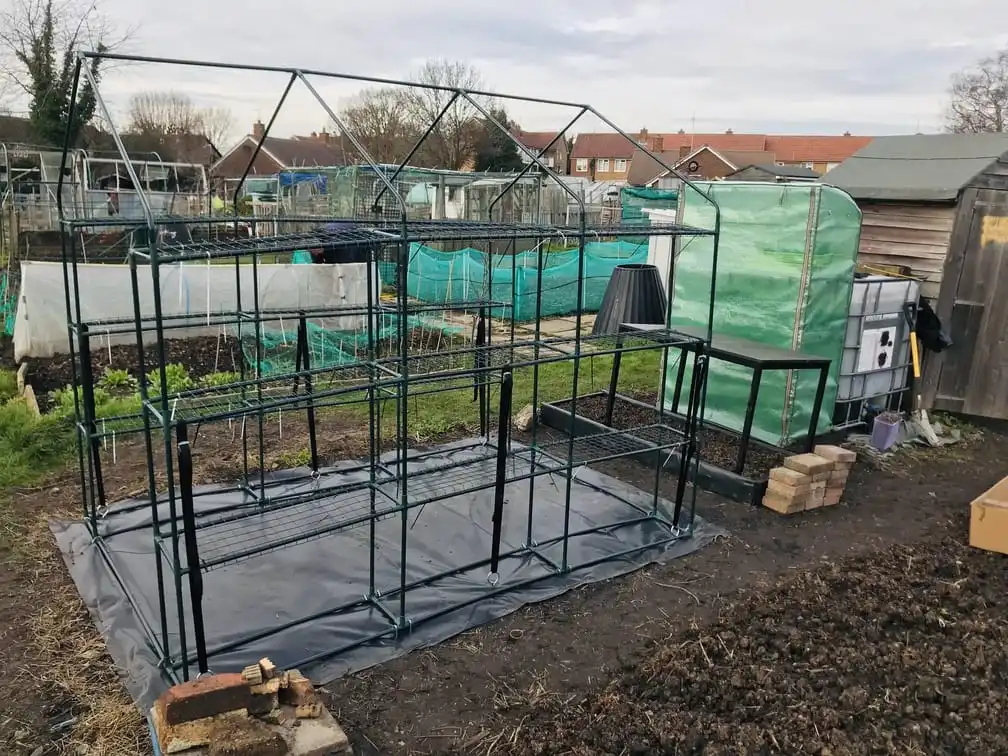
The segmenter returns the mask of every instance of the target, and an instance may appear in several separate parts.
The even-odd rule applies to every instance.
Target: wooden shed
[[[922,282],[922,295],[929,299],[954,343],[948,351],[926,356],[921,396],[926,407],[991,418],[1008,419],[1008,289],[1008,134],[936,134],[880,137],[823,177],[823,181],[846,190],[856,201],[864,214],[858,261],[866,265],[905,266]]]

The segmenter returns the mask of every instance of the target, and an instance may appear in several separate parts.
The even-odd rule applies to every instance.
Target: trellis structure
[[[278,218],[274,235],[199,242],[171,240],[141,190],[147,244],[129,250],[134,317],[113,322],[83,322],[76,294],[75,218],[65,216],[66,309],[79,398],[76,406],[85,520],[96,540],[117,536],[117,513],[147,509],[158,585],[157,614],[144,628],[168,678],[186,680],[225,651],[311,621],[370,609],[369,620],[356,625],[339,641],[304,658],[283,659],[284,667],[309,664],[404,632],[472,603],[522,586],[509,582],[501,566],[509,560],[534,560],[544,567],[538,581],[652,548],[693,534],[693,503],[686,479],[697,458],[696,439],[705,401],[705,373],[710,337],[687,336],[659,326],[627,338],[583,333],[579,298],[573,336],[545,334],[539,316],[528,328],[499,331],[489,326],[491,314],[514,307],[514,293],[475,287],[467,301],[453,301],[450,308],[411,300],[403,283],[412,244],[527,244],[540,256],[539,271],[551,244],[584,246],[602,233],[582,220],[575,226],[495,216],[495,204],[534,170],[579,202],[537,154],[520,145],[478,100],[484,93],[399,82],[401,86],[443,89],[451,103],[463,101],[514,141],[531,162],[501,190],[484,219],[414,221],[396,187],[396,173],[380,168],[313,86],[313,79],[341,75],[312,71],[85,53],[78,58],[73,90],[86,81],[95,90],[99,112],[112,123],[88,60],[110,58],[160,64],[284,72],[289,81],[264,131],[267,136],[293,85],[303,85],[366,160],[380,185],[372,218]],[[357,528],[371,553],[359,598],[220,644],[207,646],[203,586],[219,570]],[[570,380],[570,411],[575,415],[584,360],[647,351],[667,356],[670,348],[687,350],[695,376],[684,423],[666,423],[664,414],[646,426],[581,437],[555,434],[534,421],[525,443],[519,443],[510,432],[516,382],[530,383],[533,406],[540,402],[540,378],[548,371],[563,370]],[[108,435],[96,415],[89,355],[95,332],[136,334],[149,486],[143,503],[111,505],[103,482],[101,447]],[[266,374],[259,370],[261,355],[226,385],[175,390],[166,369],[166,342],[182,328],[215,325],[260,344],[262,333],[278,321],[288,323],[296,354],[292,369]],[[261,308],[257,274],[259,258],[307,248],[343,249],[366,269],[366,297],[356,301],[281,310]],[[643,445],[652,452],[680,453],[683,463],[671,507],[658,498],[659,460],[647,504],[618,500],[610,520],[580,529],[573,525],[580,467],[639,454]],[[447,500],[493,493],[493,513],[486,525],[486,559],[412,573],[410,527],[425,509]],[[238,283],[237,304],[232,310],[164,316],[158,282],[165,265],[232,263]],[[414,449],[420,402],[452,392],[478,406],[480,437],[445,450]],[[202,425],[218,422],[241,426],[242,476],[236,483],[194,487],[194,439]],[[367,455],[356,463],[325,467],[316,436],[326,408],[352,409],[367,432]],[[306,464],[279,477],[266,471],[265,420],[279,412],[304,418],[309,438]],[[358,360],[318,368],[307,345],[311,322],[336,317],[366,337]],[[486,592],[420,615],[410,612],[410,597],[427,587],[477,571],[486,572]],[[642,526],[657,523],[662,539],[576,561],[570,546],[588,535]],[[433,350],[416,345],[413,323],[432,317],[470,317],[474,333],[447,337]],[[390,517],[398,523],[397,550],[398,579],[387,585],[376,579],[376,529],[388,532]],[[563,492],[562,528],[537,528],[536,499],[546,486]],[[716,257],[719,214],[711,229],[652,223],[645,233],[673,237],[714,236]],[[561,138],[589,112],[634,141],[588,105],[554,102],[574,114],[556,138]],[[501,546],[502,523],[523,517],[525,536],[519,547]],[[642,235],[642,226],[606,225],[604,238]],[[393,300],[378,298],[379,282],[395,288]],[[379,343],[376,335],[391,323],[396,335]],[[392,266],[392,281],[379,281],[378,271]],[[401,161],[407,166],[424,138]],[[656,363],[656,388],[664,385]],[[494,95],[507,101],[533,99]],[[125,159],[122,139],[112,133]]]

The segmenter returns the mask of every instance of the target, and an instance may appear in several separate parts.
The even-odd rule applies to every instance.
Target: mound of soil
[[[948,754],[1008,753],[1008,733],[998,725],[1008,712],[1008,606],[1003,600],[1008,583],[1003,557],[974,550],[951,538],[939,544],[894,547],[868,558],[852,559],[786,577],[775,587],[723,608],[719,622],[672,637],[638,665],[629,667],[608,685],[576,701],[552,700],[530,711],[513,754],[699,754],[772,753],[832,755],[937,753]]]

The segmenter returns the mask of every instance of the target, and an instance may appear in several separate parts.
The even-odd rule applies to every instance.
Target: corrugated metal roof
[[[954,201],[970,180],[1008,152],[1008,134],[929,134],[919,135],[878,137],[841,164],[824,175],[823,182],[843,189],[855,199],[902,201]]]

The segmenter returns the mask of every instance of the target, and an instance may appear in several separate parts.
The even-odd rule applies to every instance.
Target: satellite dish
[[[698,161],[690,161],[687,167],[689,172],[694,173],[698,171],[699,167]]]

